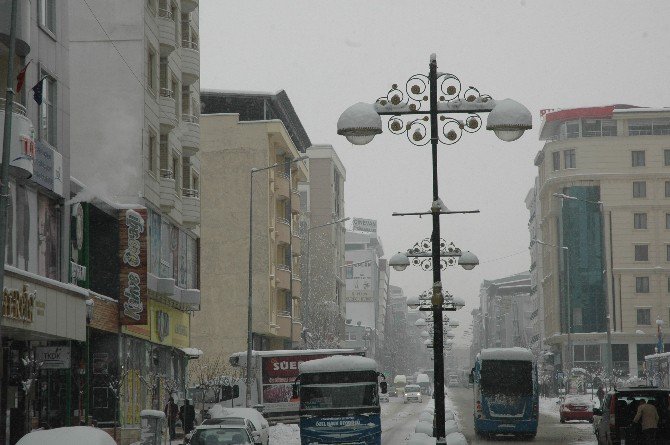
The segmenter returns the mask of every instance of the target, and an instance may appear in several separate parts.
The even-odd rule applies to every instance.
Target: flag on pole
[[[17,76],[17,89],[16,91],[18,94],[21,90],[25,82],[26,71],[28,66],[31,62],[30,60],[20,71]]]
[[[44,79],[48,76],[43,76],[32,88],[34,100],[39,104],[37,105],[41,105],[43,101],[43,83]]]

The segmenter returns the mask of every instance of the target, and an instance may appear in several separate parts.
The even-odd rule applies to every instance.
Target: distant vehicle
[[[539,409],[537,367],[532,353],[529,349],[514,347],[516,348],[498,348],[484,349],[477,355],[471,377],[473,383],[474,403],[474,429],[477,436],[488,436],[498,434],[511,434],[525,438],[533,438],[537,432]]]
[[[414,384],[410,385],[406,385],[404,395],[404,403],[415,402],[422,403],[422,399],[421,386]]]
[[[260,439],[254,440],[248,429],[241,425],[233,425],[221,424],[219,425],[202,425],[197,427],[191,438],[191,445],[206,445],[215,444],[238,445],[256,445],[260,444]]]
[[[416,384],[420,385],[421,390],[422,395],[430,395],[431,384],[430,379],[428,375],[424,373],[419,373],[416,378]]]
[[[396,392],[396,396],[400,397],[404,396],[405,387],[407,384],[407,377],[404,375],[396,375],[394,379],[394,385]]]
[[[300,430],[301,444],[306,445],[314,443],[327,444],[343,443],[363,445],[381,445],[381,426],[378,384],[384,391],[384,385],[378,382],[377,364],[374,360],[364,357],[334,356],[299,364],[300,373],[293,389],[295,395],[300,397]]]
[[[202,425],[211,424],[236,424],[242,424],[247,426],[253,437],[258,433],[261,445],[268,445],[269,439],[269,423],[260,412],[252,408],[228,408],[220,405],[216,405],[209,411],[210,419],[204,421]]]
[[[609,391],[604,398],[602,408],[594,408],[594,423],[598,422],[594,427],[598,445],[616,445],[626,443],[631,443],[632,429],[630,428],[638,406],[641,400],[654,404],[658,412],[660,419],[656,436],[656,445],[670,445],[670,424],[667,420],[670,416],[670,389],[665,389],[647,386],[639,386],[637,387],[624,387]]]
[[[363,351],[351,349],[313,349],[309,350],[288,350],[252,351],[252,367],[255,371],[251,391],[252,406],[262,405],[263,415],[271,422],[297,422],[298,418],[299,404],[297,400],[292,400],[292,386],[299,374],[298,365],[302,362],[323,358],[335,355],[352,355],[365,356]],[[231,354],[229,361],[232,366],[246,369],[246,351]],[[245,406],[246,390],[246,385],[242,383],[239,387],[239,394],[232,401],[226,402],[226,406],[231,404],[237,407]]]
[[[453,374],[448,376],[448,382],[447,386],[450,387],[456,387],[460,386],[460,381],[458,375]]]
[[[588,396],[580,395],[568,395],[562,399],[559,406],[560,422],[563,423],[574,420],[583,420],[593,423],[593,415],[594,403]]]

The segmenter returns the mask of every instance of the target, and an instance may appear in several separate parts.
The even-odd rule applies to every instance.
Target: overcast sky
[[[430,218],[392,217],[392,212],[428,210],[431,199],[430,147],[415,147],[406,138],[385,132],[366,147],[353,146],[336,133],[336,123],[342,111],[358,101],[372,102],[386,93],[393,83],[403,85],[414,73],[427,73],[430,53],[437,53],[438,71],[454,73],[466,87],[471,85],[499,100],[510,97],[526,105],[533,114],[534,129],[515,142],[506,144],[485,130],[465,135],[456,145],[439,147],[439,194],[451,210],[479,209],[481,214],[442,216],[442,237],[479,256],[481,264],[472,271],[451,269],[442,276],[446,288],[465,299],[468,306],[453,316],[469,324],[471,310],[479,305],[478,289],[483,279],[495,279],[529,269],[528,213],[523,202],[538,172],[532,161],[544,143],[538,140],[541,109],[605,105],[619,103],[656,107],[670,106],[670,49],[670,1],[578,0],[574,1],[494,0],[489,1],[295,0],[254,1],[204,0],[200,1],[201,88],[266,91],[285,89],[312,142],[333,144],[347,170],[345,194],[347,216],[378,219],[378,229],[387,257],[430,235]],[[410,268],[391,274],[391,283],[403,287],[406,294],[416,294],[431,287],[431,273]]]

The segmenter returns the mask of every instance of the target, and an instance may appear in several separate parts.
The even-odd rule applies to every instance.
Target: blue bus
[[[299,365],[300,372],[294,387],[294,396],[299,397],[300,437],[302,445],[314,444],[348,444],[381,445],[381,431],[380,408],[378,390],[379,375],[375,361],[369,358],[354,356],[333,356],[331,357],[304,362]],[[383,393],[386,385],[381,384]]]
[[[537,431],[539,406],[538,393],[537,368],[533,354],[529,349],[514,347],[516,348],[494,348],[481,350],[477,356],[471,376],[474,395],[474,425],[476,436],[486,437],[498,434],[513,435],[529,439],[535,437]]]

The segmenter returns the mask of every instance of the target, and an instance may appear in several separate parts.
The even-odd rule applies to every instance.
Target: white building
[[[538,238],[538,234],[540,229],[540,223],[542,216],[538,192],[539,186],[539,178],[536,176],[534,186],[529,191],[526,197],[525,202],[530,215],[528,225],[530,237],[530,245],[529,249],[531,262],[529,270],[530,272],[530,304],[528,310],[531,311],[530,317],[529,330],[529,346],[536,355],[542,350],[544,334],[544,308],[541,283],[543,276],[543,270],[540,253],[542,245],[533,241]]]

